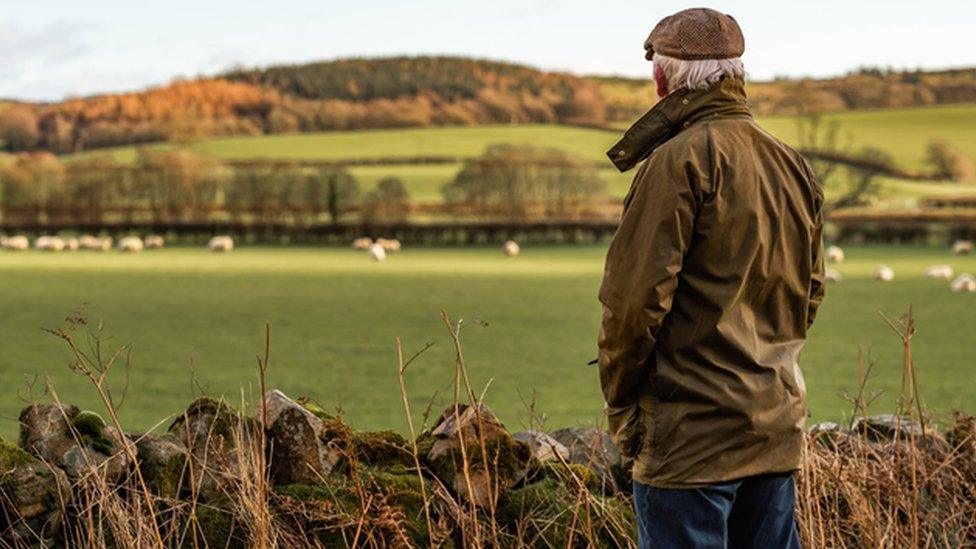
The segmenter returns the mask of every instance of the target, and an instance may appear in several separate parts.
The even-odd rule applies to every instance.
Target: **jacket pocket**
[[[608,431],[623,456],[631,459],[636,458],[642,449],[645,429],[642,419],[642,411],[638,404],[625,407],[606,407]]]

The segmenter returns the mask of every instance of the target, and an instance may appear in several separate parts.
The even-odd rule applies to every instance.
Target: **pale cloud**
[[[91,26],[73,22],[53,22],[38,29],[27,29],[11,23],[0,23],[0,96],[8,96],[23,88],[23,83],[30,81],[42,81],[46,78],[51,79],[52,71],[76,63],[91,51],[85,36],[92,30]]]

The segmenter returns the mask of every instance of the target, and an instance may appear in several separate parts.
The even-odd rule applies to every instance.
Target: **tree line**
[[[0,220],[5,226],[128,223],[176,224],[216,220],[256,223],[281,222],[306,226],[324,223],[363,222],[406,222],[416,207],[405,184],[393,175],[382,179],[372,188],[365,190],[345,166],[278,161],[231,164],[184,149],[162,150],[140,148],[134,163],[121,164],[109,153],[92,153],[65,161],[47,152],[0,154]],[[607,198],[607,187],[592,164],[572,158],[562,151],[526,146],[496,145],[488,147],[482,156],[465,160],[458,174],[443,186],[444,202],[439,212],[453,218],[471,216],[501,220],[523,220],[531,218],[576,219]]]

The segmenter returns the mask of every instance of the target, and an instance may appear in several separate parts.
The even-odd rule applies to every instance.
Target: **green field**
[[[505,143],[549,146],[564,150],[578,158],[607,164],[600,173],[608,183],[612,196],[623,196],[629,187],[631,174],[618,174],[603,155],[620,136],[620,132],[551,125],[521,126],[444,127],[371,130],[213,139],[198,142],[191,146],[201,153],[225,159],[252,159],[256,158],[303,159],[404,158],[431,156],[473,157],[481,153],[488,144]],[[925,108],[846,112],[825,116],[840,125],[840,142],[855,151],[864,146],[873,146],[890,152],[901,167],[923,170],[927,143],[934,138],[942,138],[976,159],[976,105],[951,105]],[[459,168],[459,164],[435,165],[403,165],[352,167],[364,191],[370,190],[381,177],[395,176],[403,180],[414,201],[436,201],[441,199],[440,188],[452,179]],[[910,201],[926,195],[976,192],[975,185],[885,180],[881,198],[899,207],[899,200]],[[787,142],[796,143],[797,123],[796,117],[770,117],[759,120],[762,125]],[[129,162],[135,158],[135,147],[112,149],[118,160]]]
[[[494,143],[541,145],[562,149],[581,159],[605,162],[604,152],[620,137],[620,132],[553,125],[444,127],[368,130],[210,139],[195,143],[194,148],[201,152],[228,159],[276,158],[295,159],[337,159],[390,157],[449,156],[468,157],[480,154],[487,145]],[[945,139],[971,157],[976,157],[976,105],[947,105],[921,108],[853,111],[827,115],[824,119],[839,123],[841,142],[856,148],[869,145],[889,151],[899,164],[912,169],[923,169],[927,143],[934,138]],[[796,143],[797,121],[795,117],[762,117],[759,122],[777,136],[790,143]],[[120,160],[131,161],[135,153],[133,146],[113,150]]]
[[[528,404],[547,415],[549,427],[596,421],[602,407],[595,369],[584,364],[592,358],[600,310],[595,300],[604,247],[528,247],[518,259],[507,259],[495,248],[449,249],[408,249],[380,265],[351,250],[328,248],[243,248],[226,255],[214,255],[200,249],[176,248],[136,255],[76,253],[1,252],[0,375],[9,395],[0,403],[0,433],[7,437],[15,433],[17,411],[30,398],[42,398],[45,379],[51,379],[64,401],[95,407],[92,389],[67,367],[69,355],[60,342],[39,328],[58,326],[83,304],[88,319],[104,321],[110,345],[132,344],[129,387],[122,418],[133,428],[145,428],[177,412],[196,395],[195,385],[239,402],[242,390],[253,399],[257,380],[255,355],[261,348],[264,321],[272,324],[270,385],[295,395],[306,394],[329,408],[341,407],[355,426],[405,428],[394,370],[393,338],[401,336],[408,354],[430,341],[435,345],[407,370],[413,408],[420,413],[432,397],[450,392],[454,358],[438,311],[443,308],[468,321],[462,335],[469,369],[478,388],[493,379],[487,399],[511,428],[529,424]],[[976,380],[971,342],[976,319],[976,295],[950,293],[946,283],[925,280],[920,273],[930,264],[948,262],[958,271],[976,272],[976,256],[958,258],[936,248],[857,247],[847,249],[848,261],[839,266],[845,281],[829,288],[827,300],[802,357],[814,419],[841,419],[847,407],[838,394],[855,389],[858,347],[880,359],[871,387],[888,391],[875,410],[889,411],[899,384],[899,342],[877,316],[879,309],[894,317],[914,303],[919,326],[915,349],[921,389],[933,412],[944,413],[955,407],[974,409]],[[896,269],[896,281],[886,284],[871,281],[870,272],[881,261]]]

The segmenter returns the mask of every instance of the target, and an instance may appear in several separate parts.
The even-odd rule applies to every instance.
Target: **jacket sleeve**
[[[811,276],[806,327],[808,331],[815,320],[817,312],[824,299],[826,278],[824,261],[823,228],[824,223],[823,214],[824,197],[822,187],[810,165],[804,160],[803,165],[806,171],[809,182],[814,191],[813,207],[814,211],[814,224],[811,236]]]
[[[697,204],[685,166],[668,165],[665,169],[649,164],[642,170],[626,203],[622,219],[609,248],[599,297],[603,307],[602,324],[598,338],[600,379],[606,404],[611,407],[633,406],[646,377],[645,366],[655,344],[657,335],[671,307],[684,255],[688,248],[693,234]]]
[[[812,269],[807,316],[807,329],[809,330],[815,319],[818,310],[823,301],[825,293],[825,283],[826,279],[824,261],[823,230],[823,219],[822,208],[818,208],[811,244]]]

